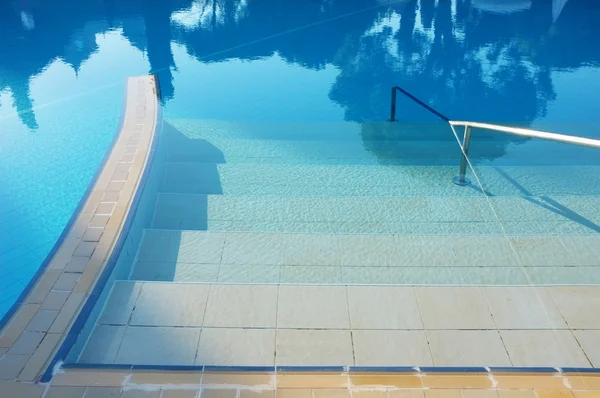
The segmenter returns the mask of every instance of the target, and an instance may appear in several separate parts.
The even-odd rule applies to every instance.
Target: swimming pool
[[[89,107],[68,131],[74,133],[93,115],[99,119],[86,142],[96,142],[95,156],[107,147],[118,121],[119,105],[108,100],[104,112],[91,111],[104,93],[113,100],[124,75],[155,72],[160,80],[165,124],[129,244],[136,256],[120,259],[110,282],[71,354],[70,361],[113,363],[152,362],[157,358],[135,359],[139,352],[109,352],[112,357],[93,356],[106,349],[94,342],[137,341],[149,326],[181,327],[180,323],[148,319],[151,297],[176,296],[174,282],[190,284],[201,290],[208,284],[269,285],[283,284],[332,285],[528,285],[600,283],[598,265],[590,248],[597,242],[600,220],[597,210],[600,158],[594,150],[477,131],[470,152],[472,186],[454,186],[461,154],[452,130],[406,98],[398,102],[397,123],[389,124],[390,88],[398,84],[452,119],[484,121],[600,138],[596,96],[600,79],[600,56],[593,46],[599,7],[584,1],[516,1],[509,6],[499,1],[428,1],[404,0],[388,2],[172,1],[149,7],[138,1],[77,6],[68,49],[84,59],[76,75],[78,102]],[[76,171],[81,181],[70,208],[61,209],[64,224],[95,169],[82,155]],[[132,323],[105,321],[124,295],[132,300],[127,301]],[[45,17],[33,6],[15,27],[23,35],[30,21]],[[39,81],[53,69],[49,67],[32,80]],[[54,13],[74,6],[65,0]],[[135,306],[147,312],[132,316]],[[71,111],[66,101],[55,106]]]

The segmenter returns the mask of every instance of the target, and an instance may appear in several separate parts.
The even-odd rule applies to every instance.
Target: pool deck
[[[105,268],[126,230],[125,224],[150,155],[158,122],[159,105],[153,76],[130,78],[122,129],[84,207],[48,267],[0,333],[0,398],[135,397],[230,397],[285,396],[319,398],[361,396],[366,398],[435,397],[600,397],[600,376],[575,368],[599,366],[598,336],[600,305],[598,286],[491,288],[469,287],[405,287],[305,286],[138,282],[118,282],[115,289],[138,291],[128,299],[108,302],[102,319],[115,317],[104,326],[118,328],[139,344],[122,344],[134,350],[130,357],[117,362],[118,350],[103,352],[122,366],[112,370],[90,364],[88,369],[64,369],[52,359],[63,359],[66,353],[60,350],[75,338],[80,326],[79,314],[90,311],[106,280]],[[226,365],[224,359],[239,360],[245,351],[249,362],[265,359],[263,372],[221,372],[200,366],[193,370],[134,370],[127,362],[145,363],[135,358],[142,350],[148,353],[149,365],[162,368],[154,359],[168,357],[171,338],[156,340],[135,333],[161,330],[158,326],[193,337],[180,339],[182,355],[194,355],[189,365],[208,365],[207,358],[217,358],[213,364]],[[469,369],[438,367],[481,365],[480,358],[469,358],[470,353],[493,355],[487,365],[501,367]],[[435,366],[439,368],[370,369],[348,368],[357,365],[369,366],[376,363],[391,366]],[[159,304],[167,307],[169,324],[152,316]],[[324,366],[343,365],[339,368],[304,369],[300,373],[284,365]],[[565,369],[516,369],[511,366],[559,366]],[[262,343],[250,341],[247,334],[270,337]],[[264,311],[248,311],[249,305],[260,306]],[[315,340],[314,333],[332,336]],[[435,354],[433,340],[438,342],[439,351]],[[201,347],[206,354],[196,360]],[[417,352],[415,357],[407,357],[407,352]],[[169,305],[169,300],[177,300],[177,305]],[[223,324],[237,320],[238,324]]]

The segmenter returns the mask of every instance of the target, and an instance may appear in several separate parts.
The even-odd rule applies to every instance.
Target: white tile
[[[222,264],[219,271],[218,281],[222,283],[257,283],[261,284],[272,283],[278,283],[280,280],[280,266],[266,265],[268,266],[254,265],[228,265]]]
[[[199,231],[186,231],[182,233],[180,245],[176,261],[179,262],[196,263],[219,264],[222,258],[225,240],[225,234],[211,233]]]
[[[224,264],[237,264],[278,265],[281,263],[282,250],[281,235],[273,234],[247,233],[249,234],[227,234],[225,244],[222,262]]]
[[[126,326],[96,325],[85,346],[78,360],[79,363],[112,364],[115,359],[125,333]]]
[[[204,324],[206,327],[243,327],[248,328],[259,327],[272,328],[276,327],[277,291],[278,287],[273,285],[214,285],[211,286]]]
[[[162,327],[127,327],[123,340],[115,360],[115,364],[135,364],[158,365],[193,365],[200,334],[200,328]]]
[[[512,366],[504,347],[498,331],[494,330],[487,331],[483,330],[427,330],[427,336],[433,360],[435,366],[495,366],[499,367]]]
[[[137,256],[138,261],[149,261],[172,262],[178,261],[177,260],[181,238],[181,231],[171,230],[145,230],[139,249]]]
[[[415,291],[425,329],[495,329],[495,325],[479,288],[473,287],[416,287]]]
[[[432,366],[433,364],[426,336],[424,331],[388,330],[353,330],[352,335],[354,346],[355,358],[356,366]]]
[[[454,251],[462,260],[465,266],[506,267],[515,266],[519,265],[514,251],[510,245],[509,241],[503,236],[496,236],[492,237],[482,236],[458,236],[452,238],[452,246]]]
[[[519,266],[515,267],[486,266],[482,267],[467,266],[469,267],[461,267],[462,274],[464,279],[464,284],[468,285],[483,286],[527,286],[531,285],[530,281],[523,267]]]
[[[142,285],[141,283],[122,281],[116,281],[114,285],[103,310],[102,314],[99,319],[98,323],[102,324],[121,325],[126,325],[130,318],[136,302],[141,291]]]
[[[572,265],[573,260],[562,243],[559,236],[548,237],[536,236],[523,236],[519,237],[513,237],[509,238],[511,243],[519,258],[521,265],[528,266],[557,266]]]
[[[338,239],[336,235],[316,234],[282,234],[282,265],[328,265],[333,266],[340,265],[340,254],[339,250]]]
[[[353,329],[422,329],[423,326],[413,287],[365,286],[349,286],[347,290],[351,324]]]
[[[561,236],[560,238],[562,242],[573,261],[573,265],[584,266],[584,265],[591,266],[600,266],[600,234],[589,236]]]
[[[202,331],[200,338],[195,364],[200,365],[241,366],[274,366],[275,354],[275,341],[276,331],[273,329],[236,329],[230,328],[222,329],[205,327]]]
[[[308,330],[280,329],[277,332],[276,343],[276,366],[309,366],[332,365],[342,366],[353,365],[353,351],[350,331],[334,330]]]
[[[281,274],[280,283],[309,284],[342,284],[342,276],[341,267],[337,266],[326,266],[322,265],[318,266],[299,266],[281,266]]]
[[[147,281],[202,282],[217,282],[220,265],[216,264],[175,263],[149,262],[137,262],[131,275],[131,279]]]
[[[209,286],[203,284],[147,282],[143,286],[130,320],[130,325],[145,326],[201,326],[204,316],[208,296]]]
[[[505,330],[500,332],[507,351],[514,366],[529,367],[543,366],[558,367],[590,367],[590,364],[574,337],[571,331],[567,330]]]
[[[551,295],[568,325],[571,329],[600,329],[600,299],[600,286],[574,286],[566,287],[547,287],[548,291]]]
[[[597,368],[600,367],[600,331],[596,330],[574,330],[573,332],[579,344],[583,350],[587,357],[591,362],[592,366]]]
[[[346,291],[345,286],[280,286],[279,291],[279,297],[277,327],[282,328],[333,329],[350,327]]]
[[[341,259],[341,264],[347,266],[388,266],[394,264],[398,255],[396,248],[396,238],[386,235],[340,235],[338,236]]]
[[[415,267],[422,266],[426,267],[435,266],[458,266],[463,264],[462,260],[453,249],[452,242],[452,238],[441,236],[400,236],[395,238],[397,250],[397,256],[393,265]]]
[[[496,326],[500,329],[566,329],[567,326],[552,299],[544,287],[488,287],[480,289],[487,303],[495,322]]]

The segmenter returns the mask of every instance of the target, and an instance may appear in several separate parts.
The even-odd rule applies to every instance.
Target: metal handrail
[[[462,186],[470,184],[470,180],[466,178],[467,158],[470,145],[471,132],[472,128],[476,128],[505,133],[530,138],[537,138],[564,143],[600,149],[600,140],[583,137],[560,134],[530,129],[468,121],[454,121],[434,109],[405,90],[395,85],[392,89],[392,95],[391,114],[390,121],[396,121],[396,99],[397,91],[399,91],[420,105],[446,122],[451,126],[465,126],[462,147],[461,164],[460,166],[459,175],[453,179],[454,183]]]

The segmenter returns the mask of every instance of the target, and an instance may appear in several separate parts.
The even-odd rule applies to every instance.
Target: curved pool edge
[[[127,221],[135,210],[136,194],[144,179],[146,168],[151,158],[156,133],[160,125],[159,89],[155,75],[128,78],[124,109],[122,113],[120,128],[97,173],[57,243],[26,290],[0,325],[0,354],[4,354],[3,372],[9,376],[1,378],[25,382],[37,381],[45,369],[60,361],[61,352],[66,351],[87,317],[86,313],[92,308],[109,273],[107,269],[118,253],[127,233]]]

